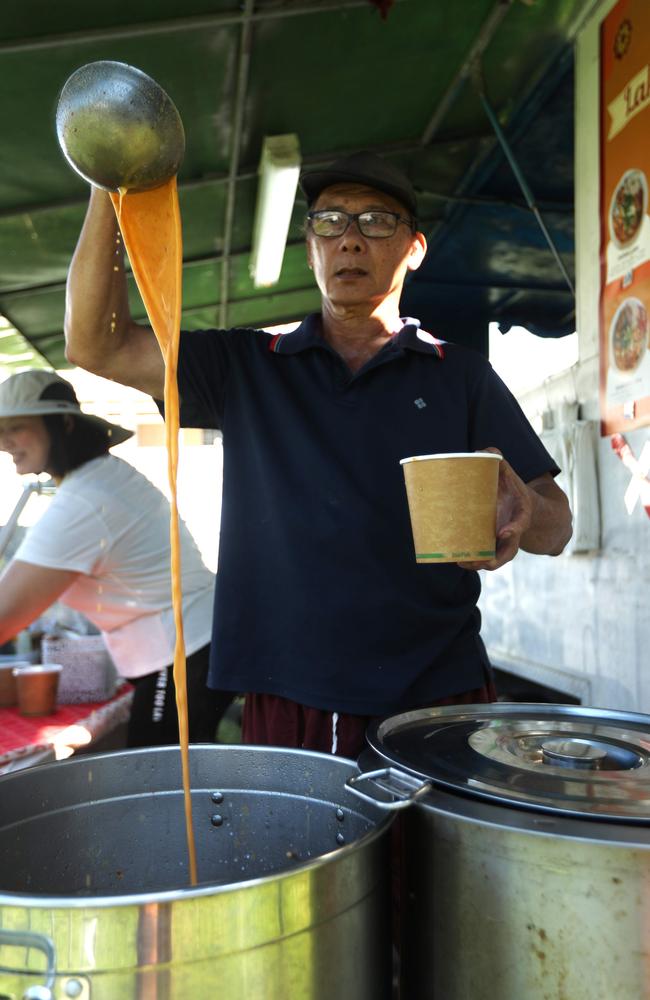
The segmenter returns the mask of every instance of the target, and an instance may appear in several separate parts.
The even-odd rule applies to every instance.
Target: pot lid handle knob
[[[544,741],[541,745],[544,763],[549,765],[575,769],[596,770],[603,764],[607,756],[607,751],[602,747],[586,739],[568,738],[555,738]]]

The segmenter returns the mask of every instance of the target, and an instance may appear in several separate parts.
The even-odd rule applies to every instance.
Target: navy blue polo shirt
[[[275,694],[324,710],[374,715],[391,713],[481,686],[487,659],[479,634],[479,574],[453,565],[419,565],[415,560],[401,458],[417,454],[469,451],[497,445],[524,481],[558,470],[508,389],[480,354],[434,338],[411,319],[359,372],[351,373],[342,359],[321,337],[320,314],[313,314],[293,332],[279,336],[248,329],[183,332],[178,371],[182,426],[221,428],[224,438],[223,504],[209,683],[214,688]]]

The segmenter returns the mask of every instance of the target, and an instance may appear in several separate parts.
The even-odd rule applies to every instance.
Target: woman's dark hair
[[[50,439],[50,447],[48,459],[48,470],[53,476],[61,477],[87,462],[108,452],[111,442],[107,431],[81,418],[67,414],[47,414],[42,416]]]
[[[42,417],[50,438],[50,448],[48,458],[48,470],[53,476],[61,477],[89,461],[106,453],[111,445],[108,430],[85,419],[80,411],[79,417],[72,414],[44,414]],[[78,406],[78,401],[73,388],[68,382],[57,382],[46,387],[39,398],[43,400],[50,399],[58,399],[72,402]]]

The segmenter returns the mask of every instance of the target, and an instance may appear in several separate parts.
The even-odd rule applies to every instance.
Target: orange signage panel
[[[650,423],[650,220],[649,215],[650,147],[650,3],[646,0],[620,0],[601,24],[600,180],[601,280],[600,309],[600,392],[601,431],[604,435]]]

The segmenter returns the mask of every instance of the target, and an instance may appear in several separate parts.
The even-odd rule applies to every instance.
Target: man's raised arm
[[[123,258],[124,250],[112,203],[107,192],[93,186],[88,209],[67,278],[65,323],[66,357],[68,361],[96,374],[143,391],[159,399],[164,396],[164,361],[151,327],[134,323],[129,308]]]

